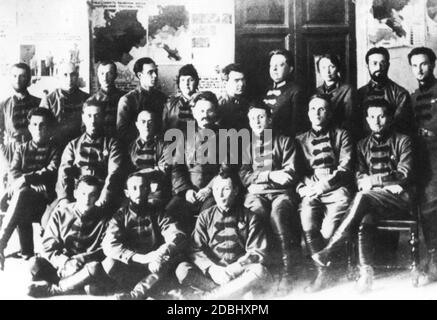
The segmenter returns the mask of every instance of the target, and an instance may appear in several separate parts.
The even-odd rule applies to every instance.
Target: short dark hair
[[[268,57],[269,55],[269,60],[275,55],[283,55],[285,58],[288,65],[294,67],[294,57],[291,51],[284,49],[275,49],[271,51],[270,50]]]
[[[39,116],[43,117],[46,121],[49,128],[53,128],[55,126],[56,120],[56,119],[52,111],[49,109],[41,107],[37,107],[30,110],[27,116],[28,122],[34,116]]]
[[[82,111],[87,107],[97,107],[101,109],[103,111],[106,106],[106,102],[98,100],[95,98],[91,97],[84,102],[82,106]]]
[[[309,98],[309,104],[312,100],[316,99],[320,99],[323,100],[328,103],[328,107],[331,111],[331,96],[329,94],[321,93],[317,93],[313,95]]]
[[[331,54],[327,53],[329,54],[324,54],[319,57],[316,62],[317,73],[318,72],[320,72],[320,67],[319,67],[321,59],[327,59],[336,67],[338,71],[341,71],[341,64],[340,60],[337,55]]]
[[[374,54],[380,54],[384,56],[388,63],[390,60],[390,56],[389,52],[386,48],[382,47],[373,47],[367,51],[365,58],[367,65],[369,62],[369,57]]]
[[[139,59],[135,62],[133,70],[135,75],[137,75],[137,73],[142,72],[144,63],[145,64],[152,64],[156,65],[156,64],[153,59],[152,59],[148,57],[144,57]]]
[[[195,107],[195,106],[197,102],[203,100],[208,101],[213,105],[215,109],[218,107],[218,101],[217,97],[213,92],[209,91],[204,91],[197,93],[193,96],[191,100],[190,105],[191,108]]]
[[[21,69],[25,71],[28,82],[27,84],[30,85],[31,79],[31,69],[26,63],[22,62],[14,64],[11,66],[11,70],[13,68],[17,68]]]
[[[249,104],[248,112],[253,109],[261,109],[265,111],[267,116],[270,118],[272,116],[272,112],[270,107],[268,105],[261,101],[251,101]]]
[[[219,169],[219,171],[218,176],[222,178],[222,179],[226,179],[230,178],[234,187],[238,188],[241,190],[242,183],[238,173],[238,169],[237,165],[222,164]]]
[[[415,47],[417,48],[413,48],[408,55],[408,59],[410,66],[411,64],[411,60],[413,56],[417,55],[422,54],[427,56],[431,63],[431,64],[435,64],[436,58],[437,60],[436,55],[433,50],[427,47]]]
[[[222,71],[222,77],[224,81],[227,81],[229,78],[229,74],[232,72],[236,72],[241,73],[244,75],[245,75],[245,71],[240,63],[231,63],[223,68]]]
[[[179,86],[179,81],[181,76],[192,76],[195,81],[195,88],[197,89],[199,83],[199,79],[200,79],[197,71],[193,65],[191,64],[186,64],[179,69],[176,81],[178,88]]]
[[[394,106],[387,101],[387,100],[379,98],[374,98],[376,99],[367,99],[364,103],[364,110],[367,115],[367,113],[369,108],[376,107],[385,109],[384,113],[388,116],[394,116],[395,110]]]
[[[111,65],[115,70],[116,73],[117,71],[117,67],[114,61],[110,60],[103,60],[101,61],[100,61],[97,67],[97,70],[100,66],[104,66]]]
[[[94,176],[90,175],[84,175],[77,180],[76,185],[76,190],[80,183],[84,183],[90,186],[94,186],[101,190],[103,184],[101,180]]]

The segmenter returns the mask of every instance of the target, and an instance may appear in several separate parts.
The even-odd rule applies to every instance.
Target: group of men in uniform
[[[66,63],[59,71],[60,87],[41,100],[28,94],[32,73],[26,64],[18,63],[11,68],[13,95],[0,103],[0,147],[8,170],[0,205],[4,215],[0,229],[0,268],[4,268],[6,246],[14,230],[18,232],[21,249],[20,256],[31,261],[32,282],[29,286],[29,296],[40,297],[84,291],[89,294],[116,293],[118,299],[143,299],[172,289],[177,284],[183,287],[184,297],[216,299],[239,297],[248,292],[257,292],[274,282],[282,295],[290,291],[304,263],[301,244],[303,238],[318,273],[306,291],[315,292],[332,285],[331,259],[345,241],[357,235],[360,273],[357,289],[368,292],[372,286],[375,249],[378,245],[376,225],[380,218],[405,218],[418,200],[422,205],[422,225],[428,251],[428,262],[423,274],[423,282],[437,281],[437,176],[433,156],[437,151],[437,127],[433,107],[437,99],[437,81],[434,76],[436,56],[430,48],[414,48],[407,57],[420,87],[411,95],[388,77],[390,57],[386,49],[378,47],[367,51],[366,60],[371,81],[358,90],[342,81],[340,60],[332,54],[321,55],[316,64],[324,85],[314,89],[311,96],[293,79],[293,58],[289,50],[273,50],[269,56],[271,85],[260,100],[246,96],[246,73],[240,64],[230,64],[222,70],[225,92],[220,98],[210,91],[199,91],[199,76],[193,64],[182,66],[177,77],[178,94],[168,98],[158,89],[158,67],[151,58],[139,58],[133,67],[140,86],[126,94],[115,87],[116,64],[103,60],[96,70],[101,89],[91,96],[79,89],[79,75],[75,66]],[[237,161],[229,163],[235,154],[222,157],[217,150],[227,144],[220,140],[219,129],[251,132],[249,141],[236,143]],[[41,222],[43,252],[34,254],[32,222]],[[176,145],[163,139],[167,132],[175,132]]]

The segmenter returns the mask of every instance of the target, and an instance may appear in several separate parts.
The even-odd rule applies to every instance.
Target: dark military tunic
[[[410,96],[407,90],[397,84],[388,78],[384,83],[377,83],[371,80],[370,82],[358,90],[358,101],[361,107],[359,123],[361,123],[363,132],[361,136],[362,137],[366,136],[368,131],[365,119],[367,115],[363,109],[363,105],[367,100],[378,99],[383,99],[387,101],[395,108],[394,121],[394,127],[397,132],[407,134],[411,134],[415,128]]]
[[[322,94],[326,94],[331,98],[332,120],[332,125],[347,130],[355,137],[356,135],[356,124],[358,116],[357,94],[356,90],[348,84],[342,83],[340,82],[328,87],[324,84],[316,89],[316,92]]]
[[[69,92],[59,89],[57,89],[49,94],[46,98],[41,101],[41,106],[50,109],[56,117],[58,124],[55,138],[59,145],[63,146],[71,140],[77,137],[81,134],[82,122],[82,111],[83,103],[88,99],[89,95],[77,88]]]
[[[120,98],[126,93],[114,87],[107,91],[102,89],[98,90],[95,94],[90,97],[90,99],[94,99],[101,102],[104,102],[105,106],[103,113],[104,113],[104,132],[106,136],[116,137],[116,131],[117,111],[118,105]]]
[[[187,100],[180,94],[173,97],[169,98],[167,102],[164,107],[163,114],[162,119],[163,117],[163,131],[173,128],[186,128],[187,121],[194,120],[189,102],[189,100]]]
[[[287,82],[285,81],[281,83],[273,85],[264,96],[263,100],[265,104],[271,108],[272,116],[272,128],[279,131],[278,133],[290,136],[294,136],[294,134],[302,132],[309,128],[309,124],[307,118],[307,108],[305,99],[305,95],[301,87],[292,81]]]
[[[415,91],[412,95],[412,99],[416,122],[419,129],[418,146],[419,151],[418,158],[418,178],[417,180],[421,187],[423,222],[422,223],[426,241],[429,249],[437,248],[437,111],[437,80],[433,78]]]
[[[121,142],[128,145],[137,137],[137,131],[135,125],[136,120],[139,113],[144,110],[150,111],[156,114],[157,119],[161,119],[165,102],[166,102],[167,98],[164,93],[154,89],[147,91],[140,87],[131,91],[122,97],[119,101],[117,115],[117,125],[118,137]],[[159,120],[157,124],[158,129],[161,129],[161,124]]]
[[[249,104],[247,100],[243,97],[231,97],[228,95],[222,95],[219,100],[219,106],[217,110],[218,121],[219,123],[219,128],[228,129],[234,129],[239,130],[243,128],[249,128],[249,123],[247,114],[249,109]]]
[[[115,139],[101,136],[94,139],[85,133],[82,136],[69,142],[64,150],[60,164],[56,191],[59,199],[67,198],[73,200],[73,193],[75,186],[75,181],[84,175],[93,175],[104,182],[101,198],[106,201],[113,200],[121,190],[120,182],[123,158],[119,144]]]
[[[32,96],[27,91],[22,99],[21,99],[14,95],[8,98],[0,103],[0,145],[1,151],[9,163],[12,159],[16,146],[20,143],[30,140],[30,134],[28,131],[28,121],[27,117],[30,110],[39,106],[41,100],[39,98]]]

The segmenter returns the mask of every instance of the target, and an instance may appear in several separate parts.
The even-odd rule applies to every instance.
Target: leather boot
[[[371,291],[373,283],[374,271],[372,266],[368,265],[362,265],[359,267],[359,271],[360,275],[356,286],[358,292],[361,293],[366,293],[370,291]]]
[[[132,291],[126,293],[116,294],[115,297],[116,300],[143,300],[147,298],[152,287],[158,282],[159,278],[158,274],[153,273],[147,276],[138,283],[137,284]]]
[[[437,281],[437,250],[435,249],[430,249],[432,250],[428,250],[427,262],[424,268],[424,273],[420,275],[419,280],[419,286],[423,286]]]
[[[317,269],[317,274],[316,276],[309,286],[305,288],[305,292],[310,293],[316,292],[324,289],[330,286],[332,281],[327,267],[316,265]],[[312,255],[318,252],[323,248],[324,244],[324,240],[319,230],[314,230],[310,231],[304,233],[307,246]]]
[[[296,245],[292,245],[290,242],[283,238],[281,238],[281,252],[282,268],[280,276],[280,280],[278,286],[278,294],[282,295],[286,294],[291,291],[293,285],[297,277],[297,273],[296,266],[298,262],[302,260],[302,255],[300,247]]]
[[[5,260],[4,251],[3,249],[0,249],[0,271],[3,271],[4,269]]]
[[[71,276],[60,280],[58,284],[52,284],[46,281],[36,281],[31,283],[28,288],[28,295],[36,298],[40,298],[73,293],[79,289],[83,289],[84,286],[89,283],[92,278],[86,267]]]
[[[376,230],[374,226],[366,224],[361,224],[359,228],[358,235],[358,256],[360,265],[367,265],[372,266],[374,263],[374,254],[376,245],[375,242]]]
[[[329,266],[330,262],[330,254],[341,246],[350,235],[352,230],[356,228],[361,220],[367,212],[369,204],[367,199],[364,194],[358,193],[354,199],[346,215],[338,228],[334,234],[329,241],[325,248],[312,256],[312,258],[318,265],[323,266]]]

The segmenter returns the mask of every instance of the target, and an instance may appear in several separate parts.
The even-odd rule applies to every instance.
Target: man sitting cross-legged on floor
[[[229,299],[241,297],[245,293],[262,285],[269,276],[267,269],[263,264],[266,255],[267,243],[265,231],[260,218],[242,205],[239,195],[242,188],[237,174],[228,167],[222,166],[218,175],[214,179],[212,185],[213,195],[217,205],[203,211],[198,217],[192,239],[192,252],[190,256],[190,262],[183,262],[176,268],[176,275],[182,285],[190,286],[200,290],[210,292],[203,298],[210,299]]]
[[[29,287],[29,295],[35,297],[46,297],[56,295],[73,293],[84,288],[88,284],[99,283],[105,280],[106,276],[100,263],[104,256],[101,245],[107,223],[103,210],[95,205],[102,188],[100,181],[93,176],[85,175],[78,180],[74,194],[76,201],[55,209],[50,218],[42,240],[43,250],[41,256],[33,259],[31,265],[32,282]]]
[[[369,136],[360,141],[357,148],[358,166],[356,175],[359,191],[355,197],[345,217],[325,248],[312,256],[315,261],[322,266],[329,265],[330,255],[344,240],[358,229],[358,241],[360,272],[357,289],[362,293],[371,289],[373,278],[373,253],[377,244],[374,241],[376,229],[375,224],[380,219],[399,219],[407,216],[411,205],[411,188],[413,155],[411,140],[408,136],[397,133],[392,128],[394,109],[386,100],[379,99],[377,100],[370,100],[366,103],[367,121],[372,132]]]
[[[4,250],[15,228],[17,229],[21,248],[21,256],[26,259],[31,257],[34,253],[32,222],[40,220],[47,206],[55,197],[55,187],[57,171],[60,159],[60,150],[51,138],[51,130],[55,123],[55,118],[51,111],[44,108],[34,108],[29,112],[28,117],[29,122],[28,127],[32,140],[18,146],[15,150],[9,174],[9,178],[12,182],[1,201],[1,209],[6,212],[0,230],[0,270],[4,265]]]
[[[317,94],[310,99],[308,115],[313,128],[298,136],[297,140],[303,151],[305,168],[302,180],[297,187],[297,191],[302,199],[300,210],[301,221],[308,249],[313,254],[323,249],[325,243],[333,234],[350,204],[351,196],[349,189],[353,182],[352,161],[353,146],[350,136],[346,130],[337,128],[331,124],[332,112],[329,96],[322,94]],[[317,267],[317,276],[307,291],[317,291],[324,288],[329,282],[330,277],[325,267]]]
[[[137,172],[131,174],[127,180],[125,193],[129,201],[128,205],[119,209],[109,223],[103,243],[103,250],[107,257],[102,263],[107,275],[117,283],[125,292],[121,294],[117,294],[115,298],[121,300],[141,300],[153,295],[152,289],[158,289],[163,281],[168,277],[177,257],[186,246],[186,235],[180,229],[172,217],[166,215],[155,206],[148,204],[148,198],[150,191],[150,179],[147,174]]]

